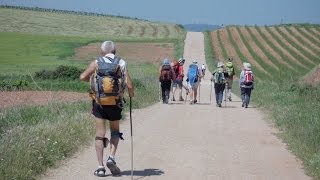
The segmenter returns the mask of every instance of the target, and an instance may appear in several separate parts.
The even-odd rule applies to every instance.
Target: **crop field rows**
[[[252,65],[255,73],[259,80],[277,80],[292,77],[292,75],[301,75],[305,74],[320,63],[320,59],[318,56],[320,52],[320,33],[319,31],[320,27],[312,27],[300,25],[293,25],[289,26],[256,27],[248,26],[231,26],[211,32],[212,46],[215,53],[215,59],[225,60],[229,57],[233,57],[238,69],[241,69],[242,62],[250,62]]]

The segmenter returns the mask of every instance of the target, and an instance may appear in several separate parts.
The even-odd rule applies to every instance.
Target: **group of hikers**
[[[134,86],[126,67],[126,62],[122,59],[116,56],[116,47],[113,41],[106,41],[101,44],[101,55],[91,62],[87,68],[81,73],[80,78],[83,81],[89,82],[91,90],[90,95],[92,99],[92,113],[96,118],[96,123],[95,146],[98,163],[98,168],[94,171],[94,175],[100,177],[106,176],[105,164],[109,169],[111,174],[115,176],[120,175],[121,172],[116,163],[116,153],[119,141],[120,139],[124,140],[120,131],[120,121],[124,102],[123,95],[126,88],[130,98],[130,109],[131,107],[131,99],[134,95]],[[198,67],[198,62],[195,60],[189,65],[186,78],[187,86],[183,85],[184,73],[183,65],[186,59],[180,58],[179,60],[170,62],[170,59],[164,59],[163,63],[159,69],[159,80],[161,84],[161,93],[163,103],[168,103],[170,95],[170,91],[172,91],[172,101],[185,101],[181,94],[184,88],[189,96],[191,104],[197,104],[197,98],[198,90],[201,80],[205,76],[206,68],[205,63]],[[232,58],[229,59],[225,66],[223,62],[218,62],[217,68],[213,73],[211,79],[214,84],[217,106],[221,107],[223,92],[226,86],[228,99],[231,101],[231,90],[233,81],[234,71],[232,63]],[[250,95],[253,88],[253,75],[251,69],[251,65],[245,62],[239,78],[239,82],[241,90],[242,106],[247,108],[250,100]],[[103,158],[104,150],[110,144],[110,153],[105,163]],[[109,120],[110,135],[110,139],[106,137],[106,120]],[[176,99],[175,94],[178,89],[180,98]]]
[[[172,101],[176,101],[175,95],[177,90],[179,91],[179,101],[185,101],[182,95],[182,90],[185,89],[187,94],[189,94],[190,98],[190,104],[197,103],[197,91],[201,80],[204,76],[206,68],[204,64],[199,68],[196,60],[192,61],[194,62],[189,66],[186,82],[187,80],[187,86],[183,85],[184,74],[184,70],[183,66],[185,62],[185,59],[181,58],[177,61],[177,60],[170,62],[170,60],[166,58],[163,62],[159,69],[159,79],[161,90],[161,97],[164,104],[168,104],[169,99],[171,91],[172,95]]]
[[[175,101],[175,93],[178,88],[179,90],[179,101],[184,101],[182,94],[182,90],[185,89],[187,96],[189,93],[190,99],[190,104],[195,104],[198,102],[197,99],[198,90],[200,87],[201,79],[203,79],[206,71],[206,67],[203,63],[200,68],[196,60],[195,60],[188,66],[187,77],[186,79],[187,83],[187,87],[183,85],[184,73],[183,66],[185,62],[185,59],[181,58],[178,61],[174,60],[171,63],[170,60],[166,58],[163,62],[159,69],[159,80],[161,88],[161,96],[163,104],[168,104],[171,91],[172,95],[172,101]],[[235,74],[233,63],[233,58],[230,57],[225,65],[223,61],[218,61],[216,69],[214,71],[210,80],[214,83],[216,102],[216,107],[222,107],[223,95],[225,90],[225,97],[230,101],[232,101],[231,93],[233,81]],[[239,77],[239,86],[241,91],[242,107],[247,108],[250,101],[251,91],[254,87],[254,79],[250,63],[244,62],[242,70]]]

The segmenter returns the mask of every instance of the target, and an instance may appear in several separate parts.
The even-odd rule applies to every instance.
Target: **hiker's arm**
[[[94,73],[96,66],[96,65],[95,61],[92,61],[87,68],[80,76],[80,80],[85,81],[87,81],[88,82],[90,78],[90,76]]]
[[[214,76],[216,72],[216,70],[214,70],[210,79],[213,83],[214,80]]]
[[[130,97],[134,97],[134,86],[131,78],[127,70],[126,72],[126,82],[128,90],[129,96]]]

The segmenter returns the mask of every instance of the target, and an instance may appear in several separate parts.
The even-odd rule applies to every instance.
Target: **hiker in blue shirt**
[[[197,103],[197,93],[199,85],[201,81],[202,75],[201,69],[199,68],[196,60],[194,60],[192,64],[189,65],[188,73],[187,77],[188,87],[190,90],[190,104],[194,104]]]
[[[254,77],[251,68],[251,64],[246,62],[244,62],[243,65],[243,69],[240,74],[239,84],[241,92],[242,106],[243,107],[248,108],[248,106],[250,102],[251,92],[254,88]]]

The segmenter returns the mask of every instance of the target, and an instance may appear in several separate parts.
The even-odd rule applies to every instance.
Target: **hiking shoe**
[[[114,159],[109,156],[109,158],[107,160],[106,164],[109,169],[110,170],[112,175],[115,176],[119,176],[121,172],[119,168],[118,168]]]
[[[245,108],[248,108],[248,104],[245,104]]]
[[[107,175],[105,174],[106,170],[105,167],[100,167],[102,168],[98,168],[94,173],[95,176],[101,177],[105,177]]]
[[[194,100],[194,104],[198,103],[197,102],[197,100]]]
[[[218,107],[222,107],[221,102],[220,104],[219,102]]]

